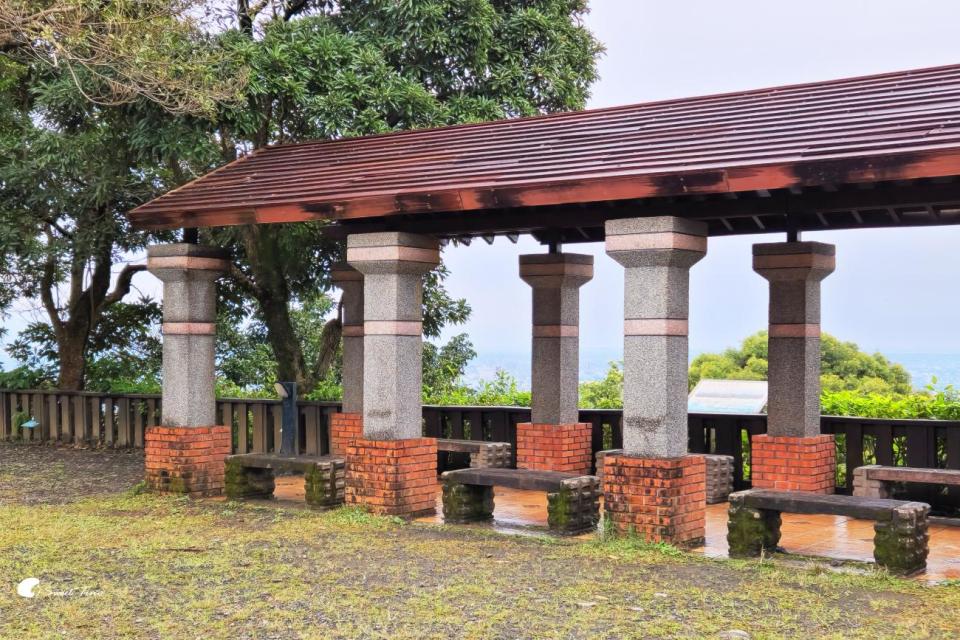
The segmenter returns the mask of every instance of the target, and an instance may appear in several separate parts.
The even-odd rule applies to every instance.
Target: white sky
[[[593,0],[588,25],[607,48],[589,106],[598,107],[811,81],[960,62],[956,31],[960,22],[960,3],[952,0],[814,0],[779,2],[767,0],[683,0]],[[926,353],[960,353],[960,306],[955,295],[960,268],[960,228],[809,233],[803,237],[837,244],[838,270],[824,282],[823,329],[871,350]],[[467,331],[481,354],[530,351],[530,292],[517,276],[517,255],[544,250],[528,237],[513,245],[501,237],[492,247],[479,240],[468,247],[449,248],[444,256],[453,274],[448,282],[452,294],[467,298],[475,309],[470,323],[451,332]],[[708,256],[691,271],[691,351],[719,350],[766,325],[766,283],[750,269],[750,244],[776,240],[781,236],[745,236],[710,240]],[[569,246],[568,250],[596,255],[595,277],[581,291],[581,342],[584,349],[618,350],[622,341],[622,269],[605,256],[601,244]],[[146,292],[157,292],[156,282],[148,273],[135,277],[135,284]],[[13,334],[22,324],[22,316],[5,323]]]

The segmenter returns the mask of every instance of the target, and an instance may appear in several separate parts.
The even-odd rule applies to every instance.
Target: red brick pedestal
[[[834,435],[823,435],[811,437],[788,437],[763,435],[752,436],[751,461],[751,481],[753,488],[757,488],[830,494],[834,492],[836,479],[836,457]]]
[[[362,438],[363,433],[362,414],[352,413],[335,413],[330,415],[330,454],[336,456],[345,456],[347,452],[347,448],[351,443],[357,439]]]
[[[232,443],[231,428],[227,426],[195,427],[172,427],[154,426],[147,429],[145,435],[145,456],[146,482],[151,490],[164,493],[184,494],[193,497],[217,496],[223,494],[224,482],[225,458],[231,453]]]
[[[591,425],[587,423],[578,423],[561,425],[521,423],[517,425],[517,468],[523,469],[557,471],[584,474],[590,474],[592,464]]]
[[[437,444],[435,438],[423,438],[396,440],[369,440],[358,438],[346,447],[346,480],[345,499],[347,504],[366,505],[373,513],[411,517],[435,512],[437,493]]]
[[[706,480],[705,459],[701,456],[691,455],[673,458],[644,458],[621,455],[605,455],[603,475],[604,511],[618,533],[637,535],[651,542],[661,542],[690,547],[702,544],[705,536],[705,514]]]

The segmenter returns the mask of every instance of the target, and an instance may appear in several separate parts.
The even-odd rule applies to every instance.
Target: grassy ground
[[[852,575],[783,563],[716,561],[632,541],[578,542],[501,535],[471,528],[410,525],[345,508],[325,513],[215,501],[198,502],[129,492],[139,459],[133,455],[0,445],[0,638],[689,638],[711,638],[733,629],[746,630],[754,638],[954,638],[960,635],[960,585],[927,586],[878,574]],[[17,597],[16,584],[27,576],[41,579],[34,599]],[[79,468],[94,474],[100,468],[99,480],[74,477]]]

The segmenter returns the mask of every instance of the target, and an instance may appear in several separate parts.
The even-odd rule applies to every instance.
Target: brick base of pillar
[[[788,437],[762,434],[752,436],[751,459],[751,482],[753,488],[830,494],[834,492],[836,480],[836,457],[834,435],[824,435],[809,437]]]
[[[579,423],[559,425],[520,423],[517,427],[517,468],[523,469],[556,471],[583,474],[589,474],[592,466],[592,429],[590,423]]]
[[[617,454],[604,456],[603,485],[605,515],[618,534],[636,535],[652,542],[662,542],[685,547],[700,546],[705,539],[706,489],[705,459],[701,456],[691,455],[673,458],[646,458]]]
[[[330,447],[330,454],[336,456],[345,456],[349,445],[363,436],[362,414],[348,413],[332,413],[329,419]]]
[[[146,481],[150,491],[186,495],[197,497],[220,496],[224,490],[225,459],[231,453],[232,443],[231,428],[227,426],[197,427],[174,427],[154,426],[147,429],[145,435],[145,457]]]
[[[437,444],[435,438],[423,438],[396,440],[369,440],[358,438],[346,448],[346,479],[345,496],[347,504],[364,505],[377,514],[411,517],[429,514],[435,512],[437,493]]]

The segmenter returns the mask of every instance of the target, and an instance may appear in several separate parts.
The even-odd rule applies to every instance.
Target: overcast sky
[[[960,2],[945,0],[811,0],[784,2],[765,0],[683,0],[593,0],[588,25],[607,48],[589,106],[598,107],[812,81],[960,62],[956,33],[960,20]],[[823,329],[875,351],[960,354],[960,305],[957,296],[960,267],[960,226],[935,229],[883,230],[805,234],[805,238],[837,244],[838,270],[824,282]],[[542,247],[525,237],[517,246],[500,237],[492,247],[479,240],[468,247],[448,248],[445,259],[452,272],[448,285],[453,294],[467,298],[475,309],[469,325],[452,330],[469,332],[480,354],[530,351],[530,290],[517,276],[517,255],[542,251]],[[750,269],[750,245],[754,242],[779,240],[782,236],[764,235],[710,240],[708,255],[692,271],[690,334],[692,352],[723,349],[766,325],[766,283]],[[581,342],[586,350],[618,350],[622,342],[622,269],[605,256],[601,243],[569,248],[596,255],[595,279],[582,289]],[[135,279],[143,291],[156,292],[155,279],[144,273]],[[15,320],[7,325],[15,331],[21,322]]]

